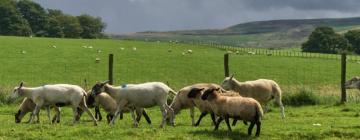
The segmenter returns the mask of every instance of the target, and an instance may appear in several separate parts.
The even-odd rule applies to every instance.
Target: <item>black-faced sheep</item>
[[[220,90],[221,89],[207,89],[203,94],[200,99],[206,100],[211,103],[211,107],[214,112],[219,118],[216,123],[215,130],[217,130],[222,120],[225,119],[227,125],[229,130],[231,131],[231,128],[229,122],[229,118],[233,118],[235,119],[247,121],[251,123],[248,129],[248,135],[251,135],[252,130],[255,124],[256,124],[257,128],[256,132],[256,136],[260,136],[261,123],[261,119],[263,115],[263,111],[259,102],[252,98],[245,97],[239,96],[230,97],[228,96],[222,96]]]

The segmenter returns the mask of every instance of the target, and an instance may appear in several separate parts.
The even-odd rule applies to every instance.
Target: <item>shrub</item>
[[[292,94],[284,94],[283,101],[285,105],[297,106],[308,105],[315,105],[320,103],[319,98],[318,96],[314,94],[311,90],[303,88],[299,92]]]

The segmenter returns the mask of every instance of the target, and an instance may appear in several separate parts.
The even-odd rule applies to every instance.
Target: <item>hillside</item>
[[[163,41],[176,40],[180,42],[186,42],[190,43],[194,42],[198,43],[201,42],[205,44],[219,44],[243,47],[277,48],[292,47],[298,47],[303,42],[313,29],[319,26],[328,26],[333,27],[337,32],[342,32],[360,27],[360,17],[354,17],[354,18],[320,19],[305,19],[283,20],[258,21],[239,24],[222,29],[194,30],[169,31],[167,32],[157,32],[151,31],[135,33],[125,35],[117,36],[117,38],[126,39],[146,40],[151,41]]]

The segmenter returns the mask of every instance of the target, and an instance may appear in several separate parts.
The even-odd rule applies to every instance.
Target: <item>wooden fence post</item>
[[[227,52],[224,56],[224,71],[225,77],[229,77],[229,67],[228,63],[229,59],[229,55]]]
[[[345,82],[346,78],[346,53],[342,53],[341,56],[341,103],[345,103],[347,101],[346,96]]]
[[[111,84],[112,86],[113,82],[113,54],[109,54],[109,63],[108,76],[109,84]]]

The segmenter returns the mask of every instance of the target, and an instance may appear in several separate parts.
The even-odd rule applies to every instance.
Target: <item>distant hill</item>
[[[339,18],[317,19],[301,19],[279,20],[261,21],[257,21],[239,24],[222,29],[193,30],[183,30],[177,31],[157,32],[151,31],[128,34],[126,35],[116,36],[117,38],[153,41],[175,41],[189,43],[193,42],[197,43],[201,42],[205,44],[216,44],[229,45],[243,47],[264,47],[269,48],[298,47],[317,26],[329,26],[334,28],[338,32],[344,32],[348,30],[360,28],[360,17],[354,17],[352,18]]]

